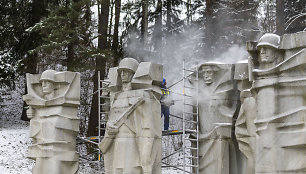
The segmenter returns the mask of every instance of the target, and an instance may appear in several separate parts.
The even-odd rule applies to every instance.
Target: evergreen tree
[[[31,51],[32,54],[37,54],[40,59],[39,63],[42,70],[52,67],[52,68],[59,67],[63,70],[76,71],[81,71],[92,68],[92,62],[88,62],[89,58],[93,58],[99,51],[93,46],[92,41],[94,38],[93,32],[94,28],[91,19],[91,12],[87,9],[92,5],[90,0],[67,0],[65,4],[54,5],[50,4],[50,8],[51,10],[48,16],[38,23],[33,27],[28,29],[29,32],[39,32],[43,37],[43,43]]]
[[[22,61],[26,57],[27,47],[30,43],[27,43],[28,39],[28,35],[23,31],[30,26],[31,17],[30,15],[31,7],[31,3],[27,1],[4,0],[0,2],[0,63],[0,86],[7,86],[5,85],[13,86],[15,78],[18,73],[22,72]]]
[[[42,16],[46,15],[46,4],[42,1],[38,0],[28,1],[5,0],[0,2],[0,13],[1,19],[0,36],[0,73],[1,71],[0,79],[0,83],[3,85],[14,84],[14,79],[19,72],[23,75],[26,73],[36,73],[37,60],[36,55],[29,54],[29,50],[33,49],[40,43],[41,39],[40,35],[36,32],[30,33],[24,32],[27,28],[32,26],[41,19]],[[24,105],[21,118],[23,120],[28,120],[26,116],[25,109],[25,102]],[[25,91],[27,90],[25,86]]]

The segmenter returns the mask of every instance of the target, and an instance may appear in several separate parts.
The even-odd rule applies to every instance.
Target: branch
[[[302,13],[299,15],[291,21],[285,29],[285,32],[290,26],[290,25],[298,19],[302,17],[306,16],[306,13]]]

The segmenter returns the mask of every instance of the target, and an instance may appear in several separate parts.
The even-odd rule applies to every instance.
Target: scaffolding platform
[[[183,134],[183,130],[165,130],[167,131],[162,131],[162,136],[168,136],[175,135],[179,135]],[[185,133],[186,134],[192,134],[193,132],[194,131],[190,131],[186,130]]]
[[[77,136],[77,140],[83,141],[91,143],[98,145],[99,141],[99,137],[98,136],[86,137]],[[100,137],[100,139],[102,138],[104,137]]]

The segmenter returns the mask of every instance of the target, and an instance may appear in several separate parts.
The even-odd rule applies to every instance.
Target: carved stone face
[[[49,94],[53,92],[54,90],[54,83],[51,81],[47,80],[43,80],[42,83],[42,90],[44,94]]]
[[[276,61],[278,53],[277,51],[278,51],[277,49],[270,47],[260,47],[260,52],[259,59],[260,63],[274,63],[272,62]]]
[[[127,83],[131,82],[132,78],[134,74],[134,72],[126,69],[122,69],[124,70],[121,70],[120,74],[122,82],[123,83]]]
[[[202,69],[203,76],[204,82],[207,86],[208,85],[212,84],[213,80],[214,71],[213,70],[211,66],[204,66]]]

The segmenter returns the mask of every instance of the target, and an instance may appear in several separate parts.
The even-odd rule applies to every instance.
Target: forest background
[[[98,95],[91,95],[98,87],[97,71],[100,71],[102,79],[106,78],[109,67],[117,66],[119,61],[124,57],[132,57],[140,61],[150,61],[164,65],[164,72],[169,84],[177,81],[182,68],[182,60],[186,61],[188,66],[193,66],[197,62],[201,63],[214,60],[231,63],[247,58],[247,53],[244,46],[247,41],[256,41],[264,33],[275,33],[280,35],[302,31],[306,30],[306,1],[302,0],[289,1],[281,0],[0,0],[0,117],[16,117],[28,122],[26,115],[26,104],[22,102],[22,95],[26,94],[25,77],[26,73],[36,74],[48,69],[76,71],[81,73],[81,103],[79,115],[81,119],[80,130],[80,136],[92,136],[97,135],[98,118]]]

